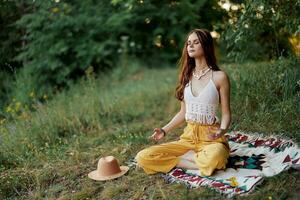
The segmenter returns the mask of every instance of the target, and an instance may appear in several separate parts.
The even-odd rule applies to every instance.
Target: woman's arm
[[[228,77],[226,73],[224,71],[220,76],[220,94],[221,108],[222,116],[220,128],[226,130],[223,132],[227,132],[231,122],[231,117],[230,98],[230,82]]]
[[[186,110],[185,103],[184,101],[181,101],[181,108],[179,112],[174,116],[170,122],[163,127],[162,127],[165,131],[167,133],[172,130],[176,128],[181,125],[181,124],[185,122],[185,114]]]

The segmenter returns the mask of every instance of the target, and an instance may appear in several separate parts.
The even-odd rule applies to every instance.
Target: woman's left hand
[[[209,132],[208,133],[208,138],[212,140],[215,140],[221,137],[226,133],[221,129],[219,128],[221,127],[208,127]]]

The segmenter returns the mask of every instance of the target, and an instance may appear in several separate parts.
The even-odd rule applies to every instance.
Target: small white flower
[[[131,41],[133,42],[130,42],[129,46],[130,44],[130,47],[134,47],[135,46],[135,42]]]

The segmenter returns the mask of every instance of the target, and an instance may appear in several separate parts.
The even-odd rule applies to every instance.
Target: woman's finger
[[[213,134],[211,134],[210,133],[209,138],[214,140],[218,138],[218,134],[217,136],[214,132]]]
[[[217,127],[208,127],[209,130],[217,130],[219,128]]]

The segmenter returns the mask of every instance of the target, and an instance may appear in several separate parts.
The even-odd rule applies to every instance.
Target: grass
[[[5,199],[178,199],[224,199],[224,197],[206,188],[200,188],[189,190],[183,185],[177,183],[167,184],[157,175],[148,176],[140,169],[130,169],[126,175],[112,181],[98,182],[88,179],[87,173],[96,168],[99,157],[107,155],[114,155],[122,164],[142,149],[155,143],[147,139],[155,127],[163,126],[174,116],[179,109],[179,103],[174,96],[174,92],[178,70],[173,68],[149,69],[134,64],[128,69],[117,68],[110,74],[96,77],[90,76],[81,80],[70,89],[59,94],[42,104],[37,104],[34,112],[28,111],[27,118],[14,118],[1,123],[0,164],[0,198]],[[300,112],[299,102],[300,98],[300,78],[299,60],[278,60],[273,62],[234,64],[224,64],[220,67],[227,72],[230,78],[232,87],[231,99],[232,119],[230,130],[240,130],[261,132],[267,135],[272,134],[282,134],[299,142]],[[268,178],[248,196],[236,198],[257,199],[296,199],[299,188],[300,173],[295,170],[289,170],[276,176]],[[183,127],[179,127],[164,138],[162,142],[172,141],[178,138],[182,131]]]

